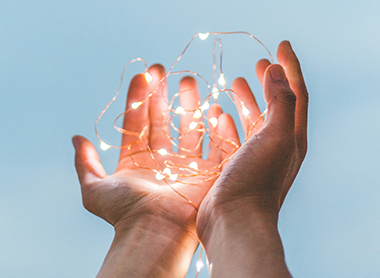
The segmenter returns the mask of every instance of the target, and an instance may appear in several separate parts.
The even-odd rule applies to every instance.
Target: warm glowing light
[[[165,168],[163,171],[164,174],[169,175],[171,174],[171,172],[170,168]]]
[[[213,97],[216,101],[218,99],[219,95],[219,90],[215,87],[213,87],[212,92]]]
[[[209,121],[215,129],[215,127],[216,127],[218,123],[218,119],[214,117],[212,118],[210,118]]]
[[[222,73],[219,78],[218,81],[218,83],[222,86],[224,86],[226,82],[225,81],[224,74]]]
[[[175,181],[177,180],[178,176],[178,174],[170,174],[169,178],[170,176],[170,180]]]
[[[176,110],[175,111],[176,114],[186,115],[186,111],[185,110],[182,106],[178,106]]]
[[[159,154],[164,156],[168,154],[167,150],[163,148],[157,151]]]
[[[210,34],[209,32],[205,33],[200,33],[198,34],[200,39],[202,40],[206,40]]]
[[[101,141],[100,146],[101,149],[105,151],[109,149],[110,147],[111,146],[105,143],[106,142]]]
[[[148,73],[150,72],[146,72],[145,74],[145,78],[148,83],[150,83],[153,79],[153,77]]]
[[[156,179],[159,180],[161,180],[165,178],[165,176],[160,173],[157,173],[156,175]]]
[[[196,265],[197,272],[201,272],[199,271],[203,268],[204,264],[200,259],[196,264]]]
[[[230,160],[238,148],[237,144],[214,132],[218,124],[218,117],[205,117],[206,110],[210,108],[210,102],[211,94],[216,103],[221,92],[225,92],[236,106],[240,108],[241,114],[252,122],[255,129],[259,119],[263,120],[266,110],[255,120],[249,118],[249,110],[245,107],[244,103],[236,92],[226,87],[226,79],[222,70],[223,52],[222,41],[218,38],[214,41],[213,56],[213,73],[212,82],[208,82],[197,73],[190,70],[173,71],[174,67],[181,59],[194,39],[198,36],[200,40],[206,40],[211,35],[223,35],[242,34],[247,35],[266,47],[252,35],[246,32],[195,33],[182,53],[175,61],[166,75],[159,80],[155,90],[133,102],[128,102],[128,108],[116,118],[114,126],[116,130],[124,134],[129,134],[136,137],[131,143],[118,146],[112,146],[105,143],[100,137],[97,127],[98,122],[104,113],[117,97],[121,88],[125,70],[130,64],[139,61],[145,64],[144,76],[147,83],[153,82],[153,77],[148,71],[147,63],[142,58],[135,58],[126,65],[123,71],[118,90],[113,98],[102,111],[95,122],[95,130],[100,142],[100,149],[105,150],[112,148],[128,148],[130,158],[137,168],[150,170],[158,181],[163,181],[172,188],[175,193],[186,200],[196,209],[198,208],[185,194],[181,193],[181,189],[177,190],[172,184],[178,183],[190,185],[196,185],[219,176],[217,169]],[[168,151],[164,148],[152,150],[148,145],[144,147],[148,131],[150,127],[148,123],[139,130],[128,130],[115,125],[118,119],[130,112],[129,120],[136,121],[132,110],[137,109],[151,99],[156,93],[167,104],[168,110],[162,112],[162,121],[164,133],[171,144],[178,147],[179,153]],[[176,93],[170,101],[164,95],[158,92],[160,85],[164,85],[165,80],[170,76],[183,73],[191,74],[203,80],[206,84],[210,94],[206,99],[199,101],[196,107],[187,110],[178,103],[173,106],[176,97],[180,96],[181,92]],[[188,134],[196,132],[200,134],[196,147],[197,151],[202,149],[202,140],[204,136],[220,138],[222,140],[210,140],[210,145],[225,153],[225,159],[219,164],[207,169],[201,165],[199,171],[197,162],[191,162],[191,158],[195,159],[192,151],[176,143]],[[184,115],[191,114],[187,127],[180,124],[179,127],[174,123],[176,114]],[[141,146],[137,152],[131,152],[131,147],[136,144]],[[196,268],[198,272],[204,266],[200,258]],[[166,157],[159,160],[160,156],[168,156],[174,159],[163,161]],[[172,137],[172,128],[180,135]],[[229,145],[234,150],[224,149],[225,144]],[[220,57],[216,57],[217,47],[219,51]],[[146,156],[136,155],[143,153],[150,154]],[[271,62],[274,61],[268,50]],[[207,119],[207,124],[203,122],[203,118]],[[150,102],[151,106],[158,104]],[[218,68],[217,61],[221,62]],[[186,169],[188,173],[181,172]],[[195,181],[192,177],[198,177]],[[209,264],[210,270],[213,264]],[[170,125],[170,130],[166,128]]]
[[[190,163],[189,166],[191,168],[198,170],[198,166],[197,162],[194,161]]]
[[[196,128],[198,124],[197,122],[191,122],[189,125],[189,129],[192,130]]]
[[[210,106],[207,100],[201,107],[200,106],[201,111],[205,111],[205,110],[209,109]]]
[[[249,111],[245,106],[246,105],[242,105],[242,113],[244,116],[248,116],[250,112]]]
[[[193,118],[197,119],[201,118],[202,114],[202,113],[199,109],[195,111],[193,115]]]
[[[141,106],[142,102],[140,101],[141,102],[136,102],[132,103],[131,107],[132,109],[136,109]]]

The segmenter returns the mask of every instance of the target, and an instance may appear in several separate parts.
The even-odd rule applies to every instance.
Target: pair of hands
[[[114,174],[107,175],[91,142],[80,136],[74,136],[73,143],[76,151],[75,162],[81,186],[84,206],[91,212],[115,226],[115,239],[97,277],[184,277],[199,239],[205,248],[210,263],[212,276],[224,277],[217,271],[225,266],[226,254],[220,254],[215,246],[232,250],[227,241],[239,247],[234,238],[246,239],[240,234],[242,230],[269,229],[276,235],[278,213],[305,156],[307,147],[307,112],[308,98],[299,63],[289,43],[285,41],[279,45],[277,56],[280,65],[272,65],[266,60],[259,61],[256,66],[256,74],[263,87],[268,110],[266,120],[262,119],[228,164],[224,166],[219,179],[194,185],[173,184],[173,185],[199,208],[198,212],[185,200],[174,193],[172,189],[156,179],[151,171],[137,168],[130,158],[126,149],[121,149],[118,167]],[[168,97],[165,83],[150,99],[137,109],[125,115],[123,129],[140,132],[144,126],[149,126],[146,142],[152,149],[166,148],[169,152],[172,147],[162,129],[162,113],[168,108],[161,96]],[[136,75],[131,81],[127,98],[127,107],[151,93],[165,74],[164,68],[160,65],[153,65],[148,71],[154,79],[148,84],[143,75]],[[209,108],[208,117],[218,117],[216,133],[239,144],[239,138],[231,116],[223,112],[220,106],[214,104]],[[250,117],[255,120],[261,114],[247,82],[242,78],[237,78],[231,87],[241,98],[250,112]],[[183,108],[194,108],[199,100],[197,84],[192,77],[184,77],[180,83],[180,91],[187,90],[179,99]],[[214,146],[206,159],[196,159],[200,169],[206,169],[221,162],[225,155]],[[199,132],[193,131],[180,141],[180,147],[193,150],[199,139]],[[134,141],[135,137],[123,133],[122,146]],[[192,116],[182,116],[181,127],[188,126]],[[136,159],[149,159],[147,153],[135,154]],[[255,218],[261,226],[251,229]],[[247,128],[246,118],[241,117],[243,127]],[[159,155],[155,158],[161,163],[165,158]],[[269,249],[278,243],[269,243]],[[254,238],[248,237],[249,241],[256,242]],[[261,243],[264,238],[257,238]]]

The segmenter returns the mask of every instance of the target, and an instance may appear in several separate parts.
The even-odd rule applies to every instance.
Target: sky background
[[[149,65],[159,62],[169,68],[195,33],[210,31],[247,31],[256,36],[275,54],[277,46],[284,39],[290,40],[301,62],[310,95],[309,134],[309,149],[306,159],[281,211],[279,225],[289,268],[294,277],[380,277],[380,193],[379,148],[380,58],[380,1],[297,0],[239,1],[155,1],[151,0],[129,1],[20,1],[2,1],[0,12],[0,278],[95,277],[102,263],[113,237],[113,227],[82,208],[80,189],[73,163],[74,153],[70,138],[76,134],[84,135],[98,146],[93,126],[97,116],[116,92],[123,67],[133,58],[143,57]],[[254,75],[254,63],[267,55],[254,41],[241,37],[221,37],[225,46],[225,69],[227,86],[238,76],[246,77],[263,109],[262,91]],[[212,41],[197,41],[178,69],[192,69],[210,77]],[[109,174],[115,169],[118,154],[117,149],[101,153],[102,161]],[[108,129],[107,117],[101,126],[105,139],[117,145],[120,135]],[[123,109],[125,91],[113,108],[116,114]],[[136,64],[126,76],[126,80],[144,68]],[[195,259],[186,277],[195,277]],[[198,278],[210,277],[204,268]],[[234,114],[234,108],[226,104],[226,111]]]

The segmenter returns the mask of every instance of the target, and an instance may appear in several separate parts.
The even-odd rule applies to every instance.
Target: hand
[[[298,172],[306,153],[307,145],[307,115],[308,95],[298,60],[288,42],[283,42],[279,45],[277,56],[280,65],[272,65],[266,60],[259,61],[256,68],[257,75],[263,87],[268,110],[265,121],[260,121],[250,134],[250,138],[241,147],[223,171],[220,177],[202,202],[197,219],[197,230],[200,240],[205,248],[211,267],[211,277],[230,277],[234,275],[238,277],[286,277],[290,275],[286,267],[281,243],[277,229],[278,214],[285,197],[291,186]],[[248,85],[244,79],[236,79],[232,87],[242,99],[250,112],[252,119],[256,119],[260,112]],[[243,117],[242,118],[243,127],[247,126]],[[245,129],[247,133],[252,126]]]
[[[138,168],[132,160],[126,147],[121,149],[118,167],[114,174],[107,175],[100,162],[99,157],[93,145],[85,137],[75,136],[73,140],[76,152],[75,162],[81,186],[84,206],[91,212],[107,221],[115,227],[115,239],[100,271],[98,277],[184,277],[198,243],[195,229],[196,209],[187,201],[174,192],[169,186],[155,178],[155,173],[149,170]],[[132,145],[130,152],[134,153],[147,146],[154,150],[164,148],[170,152],[172,147],[163,130],[169,131],[169,124],[163,127],[162,115],[167,108],[167,88],[165,82],[151,98],[137,109],[125,114],[123,128],[140,134],[144,127],[148,127],[141,142]],[[132,80],[128,91],[127,108],[133,103],[144,99],[155,90],[159,81],[165,74],[165,69],[159,65],[153,65],[149,71],[154,80],[148,84],[142,74],[135,76]],[[173,187],[190,200],[197,208],[215,180],[200,183],[201,177],[195,177],[185,182],[199,183],[194,185],[172,184]],[[198,106],[199,98],[197,84],[193,77],[184,77],[180,84],[180,91],[185,91],[180,98],[181,105],[187,110]],[[180,162],[186,164],[196,161],[200,170],[209,168],[220,163],[223,156],[218,148],[212,147],[207,161],[199,157]],[[180,148],[194,150],[200,138],[200,133],[194,130],[180,140]],[[231,136],[237,137],[236,129],[229,115],[223,114],[219,120],[219,125],[226,130],[232,130]],[[149,153],[141,151],[133,156],[138,163],[155,168]],[[122,146],[126,146],[138,139],[135,135],[122,134]],[[223,113],[218,105],[212,105],[209,110],[208,117],[218,117]],[[188,127],[193,118],[191,113],[181,117],[181,128]],[[155,158],[160,165],[167,158],[156,153]],[[185,155],[196,155],[201,153],[199,148]]]

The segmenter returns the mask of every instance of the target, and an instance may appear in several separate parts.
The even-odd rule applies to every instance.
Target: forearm
[[[185,277],[193,254],[197,244],[196,239],[189,236],[189,234],[164,220],[162,221],[154,218],[141,220],[131,228],[115,227],[115,236],[109,251],[99,272],[96,278],[103,278],[110,277],[114,278],[121,277]]]
[[[291,277],[291,276],[286,266],[282,244],[277,228],[277,216],[267,215],[262,215],[254,213],[245,213],[240,211],[238,216],[232,217],[220,216],[216,221],[209,232],[210,236],[203,242],[209,263],[210,273],[211,277],[223,278],[224,277],[237,277],[241,278],[248,277]]]

